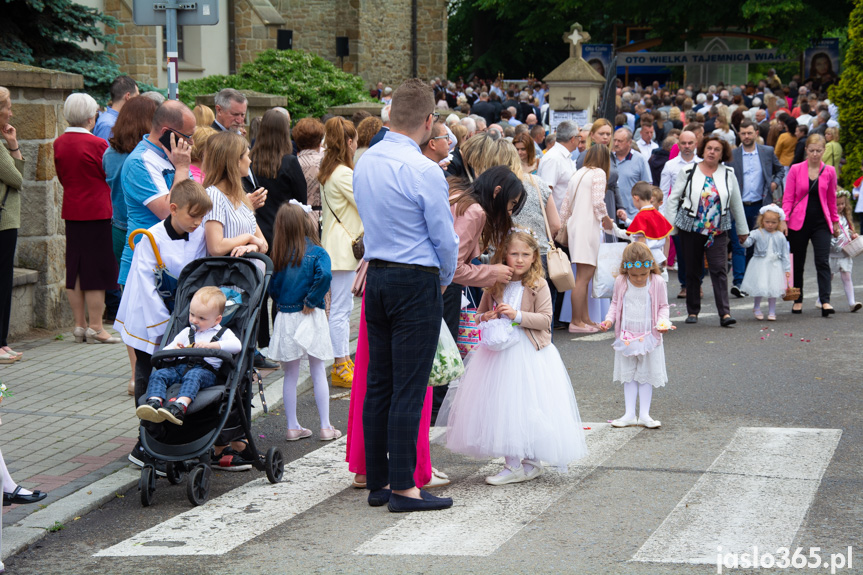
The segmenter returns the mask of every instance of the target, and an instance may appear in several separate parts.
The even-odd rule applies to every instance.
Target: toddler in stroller
[[[200,389],[215,385],[218,371],[223,361],[215,357],[198,358],[180,357],[177,364],[154,371],[150,377],[146,403],[137,408],[136,415],[143,420],[160,423],[166,420],[176,425],[182,425],[186,411]],[[202,349],[216,349],[235,354],[241,351],[242,344],[229,328],[220,325],[226,302],[226,296],[218,287],[206,286],[197,290],[190,303],[189,320],[190,326],[183,329],[165,349],[178,349],[186,347]],[[167,388],[177,383],[181,384],[178,396],[165,404]]]

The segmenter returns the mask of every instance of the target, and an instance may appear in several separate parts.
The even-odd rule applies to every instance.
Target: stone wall
[[[238,0],[235,4],[235,32],[236,36],[235,49],[236,62],[237,68],[242,64],[253,60],[258,53],[269,49],[277,48],[277,31],[284,21],[268,0]]]
[[[117,19],[121,24],[117,29],[107,28],[106,33],[115,33],[120,44],[109,46],[108,50],[116,55],[118,63],[122,71],[139,81],[157,85],[159,78],[160,62],[157,61],[157,28],[150,26],[136,26],[133,21],[131,0],[105,0],[105,6],[104,13]]]
[[[66,128],[62,110],[64,101],[72,91],[83,88],[83,76],[0,61],[0,85],[9,89],[11,93],[13,116],[11,123],[16,127],[21,151],[26,161],[22,194],[21,226],[19,233],[15,266],[39,271],[39,280],[35,290],[33,317],[34,326],[48,329],[69,325],[72,319],[65,292],[65,229],[61,214],[63,192],[54,170],[53,142]]]

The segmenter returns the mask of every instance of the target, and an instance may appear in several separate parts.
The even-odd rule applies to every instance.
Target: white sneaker
[[[519,465],[517,468],[513,468],[505,464],[505,469],[510,471],[511,473],[504,475],[500,474],[488,477],[485,480],[487,484],[496,486],[514,483],[522,482],[526,480],[523,466]]]

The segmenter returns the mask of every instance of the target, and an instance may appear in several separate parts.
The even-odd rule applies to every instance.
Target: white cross
[[[578,46],[579,43],[583,40],[583,36],[581,35],[577,29],[574,29],[572,33],[568,38],[572,42],[573,46]]]

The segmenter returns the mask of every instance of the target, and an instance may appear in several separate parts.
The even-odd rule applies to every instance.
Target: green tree
[[[179,98],[190,106],[194,105],[195,96],[214,93],[228,87],[240,90],[249,90],[287,97],[287,108],[294,119],[310,116],[319,117],[326,113],[328,107],[369,100],[362,78],[342,71],[326,60],[312,53],[296,50],[267,50],[259,54],[254,61],[242,64],[237,74],[228,76],[214,75],[199,79],[182,81],[179,85]]]
[[[86,7],[69,0],[3,0],[0,22],[0,59],[31,65],[81,74],[84,76],[85,90],[101,100],[105,101],[111,82],[121,73],[112,55],[105,51],[88,50],[77,43],[90,40],[108,45],[116,43],[114,36],[104,33],[101,27],[118,27],[118,22],[114,18],[104,15],[94,8]]]
[[[860,97],[860,91],[863,84],[863,0],[856,0],[856,5],[851,13],[848,28],[848,45],[845,55],[840,83],[830,89],[830,98],[839,107],[840,139],[846,161],[844,168],[841,173],[840,184],[849,189],[861,174],[860,166],[863,159],[863,101]]]
[[[778,38],[778,48],[789,52],[803,50],[812,38],[821,37],[825,32],[844,26],[854,0],[836,0],[820,3],[815,10],[809,0],[732,0],[706,5],[695,0],[678,0],[660,5],[640,0],[610,0],[603,2],[588,0],[456,0],[450,4],[449,35],[449,57],[451,76],[476,72],[489,76],[501,71],[520,76],[532,71],[539,77],[549,72],[568,56],[568,47],[563,43],[562,36],[574,22],[580,22],[597,43],[612,43],[614,25],[634,25],[652,27],[647,37],[663,39],[663,50],[681,49],[685,41],[697,40],[703,32],[732,29],[747,29],[752,33]]]

